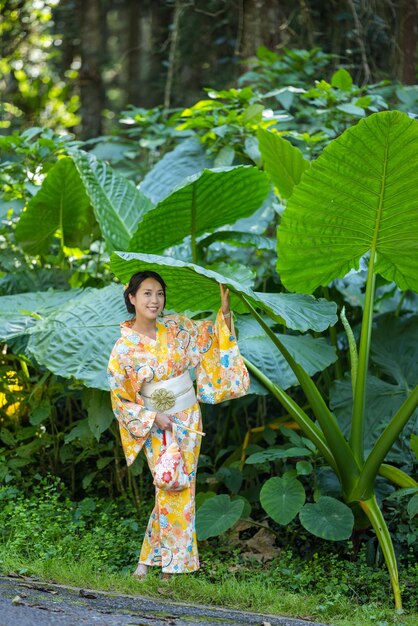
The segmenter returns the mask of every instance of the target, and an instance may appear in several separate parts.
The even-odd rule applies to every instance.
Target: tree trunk
[[[147,1],[138,3],[138,0],[128,0],[127,5],[127,17],[128,21],[127,25],[128,47],[127,56],[128,60],[127,77],[128,82],[127,87],[127,95],[128,103],[136,106],[141,105],[146,106],[142,95],[141,83],[147,80],[150,75],[150,60],[152,36],[152,24],[150,18],[150,3]]]
[[[155,106],[162,98],[161,94],[162,88],[158,81],[161,70],[158,50],[162,44],[161,38],[166,38],[166,31],[161,32],[160,22],[165,13],[168,13],[167,9],[150,0],[127,0],[127,17],[128,21],[127,30],[128,37],[127,98],[128,103],[147,108]]]
[[[82,122],[82,130],[81,134],[83,139],[99,136],[102,132],[102,112],[105,107],[105,95],[102,76],[102,67],[104,55],[105,41],[101,7],[101,0],[78,0],[77,9],[80,21],[81,56],[80,81],[80,95],[81,105],[80,110]]]
[[[402,74],[401,79],[407,85],[414,85],[416,81],[417,47],[418,41],[418,4],[417,0],[403,0],[401,7],[400,42],[400,47],[402,55]]]
[[[243,21],[242,44],[240,55],[244,58],[253,57],[260,46],[265,46],[273,50],[281,41],[281,23],[284,21],[280,13],[280,0],[243,0]]]

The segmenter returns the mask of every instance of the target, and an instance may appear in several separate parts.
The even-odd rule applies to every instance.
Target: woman
[[[143,446],[152,474],[159,455],[175,436],[180,448],[188,478],[188,486],[179,492],[156,488],[155,503],[145,535],[137,568],[133,575],[139,579],[145,576],[150,565],[160,566],[164,575],[196,571],[199,567],[195,528],[195,479],[202,434],[201,416],[198,400],[212,404],[245,395],[249,386],[249,376],[239,352],[234,334],[229,303],[229,291],[221,285],[221,307],[214,324],[209,321],[194,321],[180,314],[163,315],[166,298],[166,286],[161,276],[151,270],[133,274],[124,293],[127,310],[135,316],[121,325],[121,338],[116,342],[110,357],[108,371],[113,409],[120,426],[121,439],[128,465],[132,464]],[[189,373],[190,368],[196,368],[197,399]]]

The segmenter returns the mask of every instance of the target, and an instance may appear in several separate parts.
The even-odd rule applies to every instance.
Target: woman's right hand
[[[161,413],[157,413],[156,415],[155,422],[160,429],[163,430],[168,431],[172,431],[172,422],[170,418],[167,414]]]

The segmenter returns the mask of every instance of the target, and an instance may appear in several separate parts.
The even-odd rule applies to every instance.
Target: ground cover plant
[[[409,613],[397,618],[388,599],[389,575],[383,570],[377,570],[367,563],[365,550],[354,560],[353,547],[348,547],[344,557],[339,548],[320,554],[312,544],[310,554],[303,554],[304,538],[290,551],[280,531],[276,540],[271,532],[266,534],[274,540],[259,539],[259,529],[230,532],[228,536],[214,538],[201,544],[201,570],[194,577],[180,576],[166,584],[155,571],[143,584],[131,579],[132,559],[137,557],[151,502],[144,502],[140,517],[129,499],[103,500],[90,495],[78,502],[70,501],[64,484],[50,477],[38,480],[31,497],[25,497],[13,487],[2,487],[0,491],[2,506],[0,512],[1,532],[0,573],[26,576],[37,576],[60,583],[121,592],[154,595],[180,600],[207,603],[256,611],[279,613],[340,625],[388,623],[408,626],[416,616],[418,601],[416,592],[418,572],[413,559],[406,556],[401,562],[405,604]]]
[[[139,181],[135,168],[112,167],[106,157],[106,140],[100,141],[101,159],[79,142],[38,128],[0,138],[3,155],[0,172],[3,184],[0,268],[2,359],[0,480],[12,490],[2,501],[19,502],[19,490],[28,495],[47,472],[63,477],[71,499],[61,513],[71,519],[71,534],[86,530],[85,554],[107,568],[110,559],[117,574],[134,561],[136,545],[129,544],[131,533],[140,534],[144,500],[152,487],[141,458],[129,471],[125,466],[117,429],[111,412],[104,373],[109,351],[118,335],[118,323],[126,317],[115,273],[123,283],[136,269],[159,266],[169,286],[169,306],[196,317],[212,315],[218,305],[218,282],[229,284],[240,345],[253,376],[250,396],[221,407],[205,407],[206,439],[198,476],[198,531],[207,555],[223,542],[213,538],[239,523],[251,534],[267,523],[283,557],[271,579],[281,588],[280,568],[291,571],[293,590],[316,589],[297,553],[331,563],[343,590],[354,564],[339,571],[331,546],[346,565],[354,556],[365,569],[358,579],[375,576],[385,593],[371,592],[370,598],[380,603],[387,594],[387,575],[382,567],[382,549],[388,565],[398,608],[402,590],[407,610],[415,611],[410,592],[417,541],[417,388],[416,207],[416,181],[410,174],[416,167],[416,121],[398,111],[377,112],[390,107],[413,109],[414,97],[397,100],[397,91],[384,85],[358,88],[345,69],[314,85],[283,85],[275,92],[252,74],[252,87],[208,92],[208,99],[167,118],[167,129],[157,111],[143,127],[168,142],[159,161],[136,145],[138,162],[154,164],[137,188],[128,178]],[[101,514],[104,526],[112,528],[112,506],[91,498],[92,488],[106,499],[122,497],[125,508],[121,536],[130,549],[113,552],[110,531],[101,537],[102,554],[91,547],[101,530],[90,531],[86,522]],[[9,528],[2,561],[10,568],[9,547],[24,568],[28,566],[24,537]],[[69,538],[55,545],[44,528],[36,530],[52,554],[44,554],[45,567],[54,567],[71,548]],[[239,581],[240,585],[261,574],[253,560]],[[140,131],[143,112],[132,112],[131,136],[135,144],[135,114]],[[228,585],[219,560],[212,578]],[[333,610],[330,597],[320,599],[325,612]],[[219,602],[237,602],[232,592]],[[285,557],[288,544],[296,553]],[[398,581],[397,560],[403,573]]]

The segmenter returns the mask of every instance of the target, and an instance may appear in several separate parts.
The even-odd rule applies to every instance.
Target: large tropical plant
[[[226,281],[234,295],[253,315],[289,364],[306,396],[314,419],[285,392],[252,363],[248,362],[249,369],[259,378],[299,424],[305,435],[312,440],[336,474],[341,484],[344,501],[355,509],[359,506],[371,522],[378,538],[390,573],[396,607],[401,609],[401,597],[395,553],[388,529],[375,495],[375,482],[378,472],[402,487],[416,487],[417,483],[398,468],[384,463],[385,458],[418,405],[418,385],[413,388],[391,417],[366,457],[364,453],[364,427],[367,410],[367,376],[373,320],[373,305],[377,272],[403,289],[418,290],[418,207],[417,203],[418,181],[414,176],[418,163],[418,122],[398,111],[376,114],[360,122],[330,144],[294,186],[278,232],[278,258],[277,269],[284,284],[290,290],[308,293],[359,266],[360,259],[366,257],[368,268],[363,319],[358,350],[347,323],[352,362],[353,408],[350,433],[348,440],[311,377],[292,355],[282,340],[275,334],[258,309],[271,314],[265,306],[261,307],[254,296],[231,280]],[[114,253],[111,264],[116,275],[123,281],[136,269],[153,265],[166,270],[170,264],[167,258],[131,253],[127,254]],[[195,266],[189,266],[189,271],[214,280],[218,278]],[[181,277],[186,268],[171,266],[170,271],[172,278]],[[323,516],[327,502],[317,502]],[[309,518],[309,509],[304,517]]]

